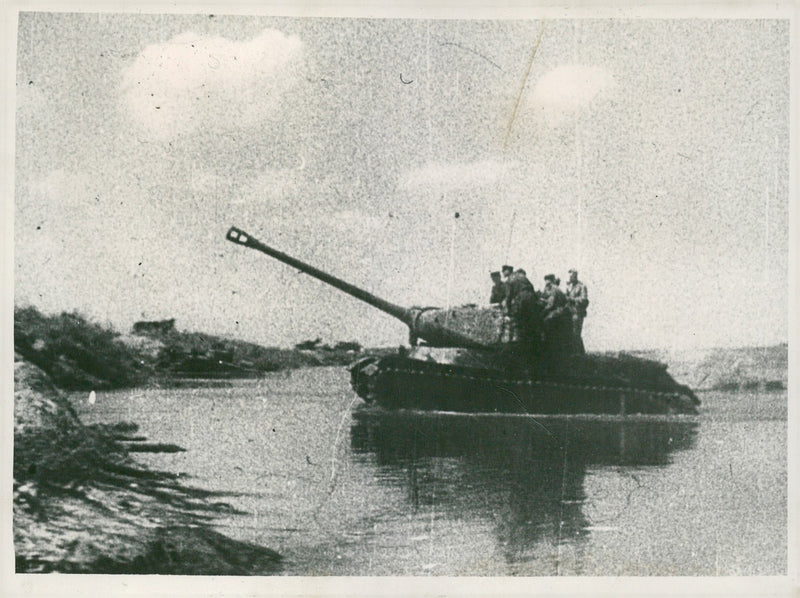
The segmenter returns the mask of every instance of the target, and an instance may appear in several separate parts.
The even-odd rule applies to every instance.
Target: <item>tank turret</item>
[[[390,302],[293,257],[266,245],[247,233],[235,227],[231,227],[226,236],[227,240],[262,252],[342,291],[400,320],[408,326],[410,339],[414,345],[417,339],[423,339],[429,346],[440,347],[453,347],[479,349],[489,349],[501,346],[508,337],[502,310],[498,307],[482,307],[468,306],[446,309],[431,307],[404,307]]]

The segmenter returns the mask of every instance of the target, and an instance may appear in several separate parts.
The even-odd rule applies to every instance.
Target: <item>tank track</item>
[[[351,366],[351,383],[357,394],[367,402],[393,409],[414,409],[471,412],[533,413],[540,414],[593,414],[626,415],[634,413],[655,414],[696,414],[699,401],[689,388],[676,383],[670,388],[605,379],[584,380],[562,376],[482,370],[474,368],[427,362],[394,356],[382,358],[364,358]]]

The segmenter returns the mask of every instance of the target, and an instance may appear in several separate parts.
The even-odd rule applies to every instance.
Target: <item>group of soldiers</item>
[[[536,353],[544,352],[548,355],[557,356],[585,353],[582,337],[583,320],[586,316],[589,302],[587,287],[578,278],[578,272],[571,268],[565,293],[560,287],[560,279],[551,273],[544,277],[545,285],[542,291],[536,291],[523,269],[516,269],[505,264],[500,271],[490,273],[493,284],[489,303],[500,305],[505,309],[513,328],[513,337],[518,341],[529,344]]]

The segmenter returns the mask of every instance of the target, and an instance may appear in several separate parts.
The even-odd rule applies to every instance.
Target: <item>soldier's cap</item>
[[[572,274],[573,273],[578,274],[578,271],[575,269],[570,269],[569,268],[568,273]]]
[[[503,265],[501,269],[504,272],[513,272],[514,269],[513,266],[509,265]]]
[[[544,278],[545,281],[552,281],[554,282],[556,278],[554,274],[547,274]]]
[[[492,271],[491,273],[490,271],[490,276],[493,277],[498,277],[501,275],[500,271]]]
[[[526,271],[524,269],[520,268],[515,271],[517,274],[526,275]]]

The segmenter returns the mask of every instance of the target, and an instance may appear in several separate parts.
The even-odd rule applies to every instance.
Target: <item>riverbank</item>
[[[304,343],[293,349],[266,347],[252,343],[196,332],[156,329],[140,333],[121,333],[91,321],[79,314],[65,312],[58,315],[45,315],[33,307],[17,307],[14,316],[14,346],[17,353],[46,372],[58,387],[67,390],[105,390],[134,387],[182,385],[186,379],[225,379],[257,377],[273,372],[316,366],[347,365],[363,354],[357,342],[339,343],[331,347],[313,341]]]
[[[788,344],[760,347],[719,348],[672,351],[663,350],[638,352],[634,354],[668,364],[670,373],[675,379],[697,391],[719,390],[724,391],[774,391],[788,388]]]
[[[232,513],[223,496],[186,485],[178,475],[150,470],[133,461],[118,434],[134,432],[135,426],[83,426],[61,390],[42,369],[15,353],[13,517],[16,572],[109,573],[221,575],[264,575],[280,571],[281,556],[268,548],[233,540],[212,529],[215,517]]]

